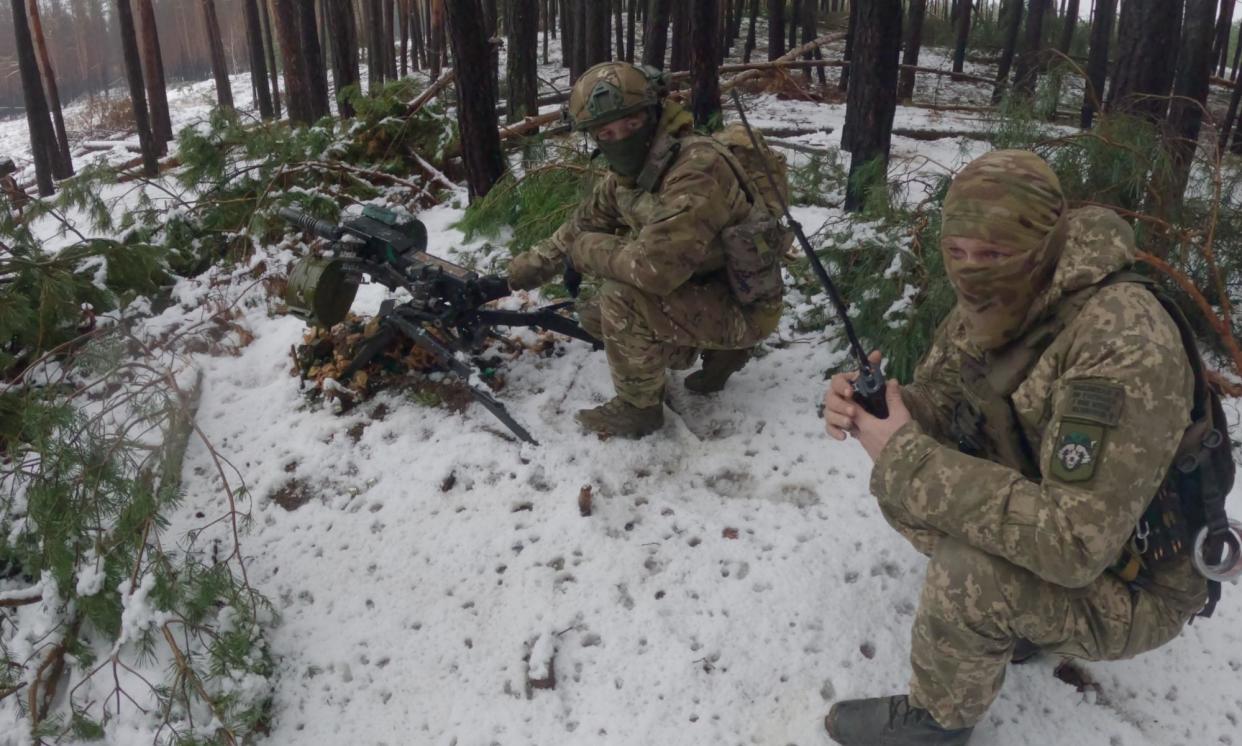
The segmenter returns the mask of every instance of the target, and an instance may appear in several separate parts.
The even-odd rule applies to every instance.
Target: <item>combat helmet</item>
[[[574,84],[565,114],[575,131],[586,131],[658,105],[666,91],[664,73],[651,66],[640,66],[618,61],[601,62],[586,70]]]

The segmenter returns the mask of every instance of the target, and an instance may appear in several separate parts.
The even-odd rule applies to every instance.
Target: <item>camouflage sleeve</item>
[[[632,238],[586,233],[577,238],[571,256],[580,271],[618,281],[656,295],[666,295],[685,283],[707,260],[710,243],[722,229],[734,222],[746,199],[728,162],[708,144],[686,148],[668,172],[656,197],[659,202],[649,222]]]
[[[951,312],[937,330],[930,349],[915,369],[913,381],[901,389],[902,400],[922,430],[942,443],[952,443],[950,432],[954,411],[954,403],[960,399],[960,351],[953,343],[947,330],[953,328],[957,322],[957,315]]]
[[[563,272],[564,258],[579,236],[585,234],[613,234],[617,231],[625,228],[616,201],[616,179],[609,173],[599,180],[588,197],[576,207],[571,216],[548,238],[533,247],[523,256],[524,270],[539,280],[531,285],[537,285],[551,280]]]
[[[1194,381],[1176,326],[1153,295],[1135,285],[1119,285],[1102,290],[1063,333],[1072,335],[1057,378],[1049,383],[1049,407],[1039,448],[1042,483],[1032,482],[1007,467],[965,455],[936,443],[917,423],[909,423],[896,433],[875,464],[870,487],[882,504],[904,510],[938,530],[1029,570],[1047,581],[1067,587],[1082,587],[1093,581],[1117,559],[1134,526],[1166,474],[1189,417]]]

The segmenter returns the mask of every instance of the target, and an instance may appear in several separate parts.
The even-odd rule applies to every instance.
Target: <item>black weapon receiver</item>
[[[784,220],[793,232],[807,257],[816,276],[828,295],[843,326],[852,352],[859,362],[859,373],[853,384],[856,400],[863,408],[874,416],[883,419],[888,417],[886,394],[886,381],[878,366],[871,364],[855,332],[846,307],[830,276],[814,251],[799,222],[792,217],[787,204],[779,190],[774,190],[781,206]],[[731,93],[736,109],[756,151],[762,153],[762,148],[748,122],[738,94],[735,88]],[[766,160],[761,158],[765,172],[771,182],[776,183]]]
[[[529,312],[482,308],[485,303],[509,295],[507,280],[498,276],[481,276],[466,268],[426,253],[427,233],[420,220],[399,218],[394,212],[368,205],[361,216],[350,218],[340,225],[320,220],[288,207],[277,209],[277,214],[299,228],[332,242],[333,258],[305,257],[291,270],[286,301],[292,313],[327,328],[344,319],[360,282],[368,278],[393,290],[403,288],[411,297],[406,302],[384,301],[377,316],[379,330],[360,344],[357,354],[339,377],[345,383],[383,351],[395,337],[404,336],[433,357],[438,366],[463,380],[474,398],[523,441],[538,444],[481,382],[481,372],[472,357],[479,352],[495,326],[540,328],[585,341],[599,349],[604,345],[559,311],[573,303],[558,303]]]

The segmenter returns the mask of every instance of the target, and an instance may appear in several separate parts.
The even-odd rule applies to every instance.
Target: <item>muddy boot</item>
[[[636,407],[617,397],[598,407],[580,410],[576,416],[577,421],[588,431],[600,434],[630,438],[640,438],[662,428],[664,421],[662,402],[650,407]]]
[[[907,695],[897,695],[892,697],[843,701],[834,704],[825,720],[825,727],[831,739],[844,746],[962,746],[968,742],[974,728],[946,729],[939,726],[928,711],[910,706]]]
[[[751,349],[707,350],[703,352],[701,369],[690,374],[685,378],[684,385],[688,391],[698,394],[707,394],[717,392],[723,389],[728,378],[743,367],[750,358]]]
[[[1025,639],[1019,639],[1015,645],[1014,651],[1011,655],[1011,664],[1018,665],[1028,662],[1042,653],[1042,649],[1037,645]]]

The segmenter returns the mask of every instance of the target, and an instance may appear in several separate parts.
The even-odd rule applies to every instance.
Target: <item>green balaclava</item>
[[[1029,311],[1036,298],[1049,286],[1067,238],[1067,206],[1057,176],[1042,158],[1028,151],[1006,150],[991,152],[969,163],[954,179],[944,200],[941,245],[947,274],[955,290],[968,339],[983,350],[997,349],[1022,333]],[[950,237],[977,239],[1014,251],[1013,255],[995,262],[958,261],[950,255],[945,242]]]
[[[643,127],[626,138],[607,142],[595,141],[597,146],[613,171],[622,176],[632,179],[637,177],[645,163],[656,133],[658,122],[651,109],[644,111],[645,121]]]

